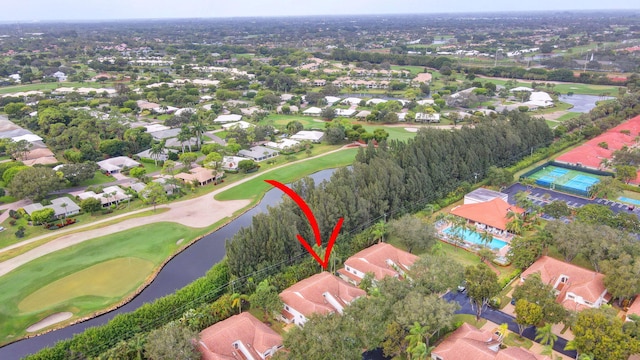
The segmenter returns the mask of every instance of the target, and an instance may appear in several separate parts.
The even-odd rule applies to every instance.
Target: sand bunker
[[[30,326],[25,330],[28,332],[34,332],[50,326],[57,323],[69,319],[74,315],[70,312],[62,312],[53,314],[34,324]]]
[[[409,132],[413,132],[414,133],[418,132],[419,129],[414,127],[405,127],[404,129]]]

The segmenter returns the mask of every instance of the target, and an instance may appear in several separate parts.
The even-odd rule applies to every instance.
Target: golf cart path
[[[219,201],[214,199],[215,195],[270,172],[308,160],[324,156],[349,148],[345,146],[316,156],[284,164],[254,175],[196,198],[163,205],[157,208],[168,208],[168,211],[140,218],[127,219],[121,222],[103,227],[79,232],[77,230],[149,210],[151,207],[145,208],[87,224],[71,229],[65,229],[57,234],[74,231],[74,233],[61,236],[29,251],[0,263],[0,276],[4,275],[22,265],[47,254],[99,237],[134,228],[140,226],[160,222],[175,222],[189,227],[202,228],[210,226],[226,217],[232,217],[234,213],[244,208],[250,204],[250,200],[241,200]],[[0,253],[52,236],[49,233],[0,249]]]

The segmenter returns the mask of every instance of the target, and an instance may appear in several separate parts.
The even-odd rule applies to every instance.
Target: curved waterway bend
[[[258,205],[232,221],[220,229],[204,237],[169,261],[150,285],[131,301],[122,307],[89,320],[38,336],[17,341],[0,348],[0,359],[6,360],[17,359],[35,353],[43,348],[52,346],[58,341],[70,338],[75,334],[79,333],[90,327],[104,324],[118,314],[133,311],[144,304],[174,292],[202,276],[215,264],[225,256],[225,239],[230,238],[241,228],[249,226],[254,215],[266,211],[268,206],[273,206],[282,201],[283,192],[275,188],[268,191]],[[324,180],[328,180],[335,169],[327,169],[315,173],[309,176],[318,184]]]

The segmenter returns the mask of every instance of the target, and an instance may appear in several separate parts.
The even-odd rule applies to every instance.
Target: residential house
[[[396,248],[390,244],[384,243],[378,243],[367,248],[355,254],[347,259],[344,263],[344,268],[337,271],[339,275],[345,280],[358,285],[367,273],[373,273],[375,281],[379,281],[388,276],[399,278],[405,277],[406,273],[416,260],[418,260],[418,256]]]
[[[295,146],[300,144],[300,142],[296,140],[288,139],[282,139],[276,142],[269,142],[265,143],[265,146],[270,148],[277,149],[281,151],[286,151],[291,149]]]
[[[345,117],[352,117],[357,111],[354,109],[344,109],[336,108],[335,111],[336,116]]]
[[[320,116],[320,115],[322,111],[323,110],[317,107],[310,107],[302,112],[303,115],[310,116]]]
[[[228,123],[222,125],[222,128],[226,130],[228,130],[234,128],[247,129],[251,127],[254,127],[254,125],[245,121],[240,121],[236,122]]]
[[[225,170],[233,171],[237,171],[238,169],[238,164],[240,161],[247,160],[246,158],[235,156],[224,156],[223,159],[222,169]]]
[[[35,211],[50,208],[54,210],[54,216],[57,218],[68,217],[79,213],[81,209],[75,202],[67,197],[62,197],[51,200],[51,204],[44,206],[40,203],[35,203],[24,206],[23,208],[26,213],[30,215]]]
[[[628,321],[633,321],[630,316],[633,315],[640,316],[640,296],[638,295],[637,295],[632,303],[628,308],[625,316],[625,320]]]
[[[53,152],[47,148],[36,148],[28,151],[24,157],[21,157],[21,160],[25,166],[32,166],[38,164],[43,165],[59,163],[55,156]]]
[[[257,162],[263,161],[268,159],[279,155],[279,151],[262,146],[255,146],[248,149],[239,150],[238,155],[240,156],[251,159]]]
[[[418,122],[439,123],[440,121],[440,114],[438,113],[425,113],[419,112],[415,114],[415,121]]]
[[[525,210],[509,203],[498,197],[488,201],[477,203],[464,204],[453,208],[449,213],[466,219],[469,223],[474,224],[477,228],[501,235],[507,235],[507,224],[509,221],[508,217],[511,212],[521,214]]]
[[[201,331],[199,335],[198,349],[202,356],[202,360],[218,360],[251,359],[255,360],[268,358],[284,346],[282,337],[268,326],[263,323],[248,312],[244,312],[217,323]]]
[[[310,315],[315,314],[328,314],[337,313],[342,314],[345,307],[358,298],[366,295],[365,291],[360,289],[328,272],[322,272],[298,282],[280,293],[280,297],[283,303],[282,319],[288,323],[293,323],[300,326],[304,325]]]
[[[347,104],[350,105],[359,105],[362,100],[362,99],[355,97],[350,97],[341,101],[341,103]]]
[[[143,151],[136,154],[135,155],[142,159],[148,159],[160,161],[167,161],[169,158],[169,152],[175,152],[175,150],[170,150],[165,148],[161,150],[163,151],[159,154],[151,154],[151,149],[148,149]]]
[[[216,181],[222,178],[224,172],[219,172],[215,173],[215,170],[207,169],[199,166],[194,168],[190,169],[188,173],[180,173],[174,176],[176,178],[181,180],[186,183],[190,183],[197,182],[201,186],[205,185],[211,182]]]
[[[378,105],[378,104],[387,102],[387,100],[374,98],[369,100],[366,103],[367,106],[372,106]]]
[[[128,157],[124,156],[117,157],[111,158],[97,162],[101,169],[107,173],[111,174],[114,173],[118,173],[124,169],[127,168],[137,167],[141,165],[140,163]]]
[[[314,143],[320,143],[324,137],[324,132],[320,131],[310,130],[312,131],[302,130],[295,134],[290,137],[290,139],[302,141],[308,140]]]
[[[553,100],[549,94],[545,92],[531,92],[529,100],[523,104],[529,106],[529,108],[533,109],[550,107],[554,105]]]
[[[328,105],[331,106],[335,103],[339,102],[341,99],[341,98],[333,96],[325,96],[325,100],[326,100]]]
[[[58,71],[54,73],[51,75],[57,79],[57,81],[62,82],[67,81],[67,76],[64,72]]]
[[[101,193],[96,193],[92,191],[88,191],[78,194],[76,197],[82,200],[89,198],[94,198],[100,200],[103,207],[109,206],[113,204],[117,204],[122,201],[131,199],[131,195],[127,194],[125,190],[115,185],[114,186],[104,187]]]
[[[371,114],[371,111],[365,110],[363,110],[359,112],[355,115],[355,118],[361,120],[366,119],[367,116]]]
[[[500,348],[501,342],[497,334],[487,330],[481,330],[464,322],[460,327],[442,341],[431,353],[431,360],[457,360],[462,359],[485,360],[551,360],[549,356],[540,355],[523,348],[511,346],[502,349]]]
[[[214,121],[214,123],[224,123],[237,122],[241,120],[242,120],[242,115],[234,114],[230,114],[226,115],[219,115]]]
[[[543,283],[549,284],[553,286],[554,291],[557,296],[556,301],[561,304],[567,309],[573,311],[579,311],[590,308],[597,308],[609,301],[611,297],[607,292],[604,283],[604,274],[590,270],[546,256],[542,256],[526,270],[520,276],[522,282],[524,282],[528,276],[534,273],[539,273]]]

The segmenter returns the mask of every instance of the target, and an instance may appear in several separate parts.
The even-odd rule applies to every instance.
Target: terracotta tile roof
[[[191,169],[189,173],[179,173],[174,177],[182,180],[186,182],[190,182],[196,179],[200,184],[206,183],[213,180],[217,176],[213,175],[213,170],[200,167],[196,167]]]
[[[393,266],[389,264],[389,260],[403,271],[407,271],[410,267],[419,257],[396,248],[386,243],[378,243],[353,255],[346,260],[344,264],[357,270],[364,273],[373,273],[376,280],[381,280],[386,276],[400,276],[399,272]]]
[[[538,272],[540,274],[542,282],[554,285],[562,274],[568,277],[568,285],[562,292],[570,292],[575,294],[590,302],[596,302],[600,296],[606,289],[604,283],[604,275],[600,273],[590,270],[546,256],[543,256],[522,273],[522,278],[525,278],[531,274]],[[569,309],[572,307],[576,309],[576,305],[568,303],[565,305],[564,297],[561,299],[565,307]]]
[[[450,212],[454,215],[499,229],[506,230],[506,225],[509,221],[507,217],[508,212],[524,213],[523,209],[508,203],[500,198],[496,198],[489,201],[478,203],[466,204],[453,208]]]
[[[627,315],[631,315],[634,314],[640,316],[640,296],[636,296],[635,300],[633,302],[629,307],[627,311]]]
[[[584,144],[562,155],[555,159],[556,161],[574,164],[579,163],[584,166],[596,169],[601,167],[600,163],[604,159],[611,159],[614,151],[620,149],[624,146],[631,146],[635,145],[635,137],[640,131],[640,115],[629,120],[588,141]],[[597,145],[603,142],[607,143],[608,150]],[[629,131],[630,135],[625,134],[620,131]]]
[[[462,359],[485,360],[550,360],[550,357],[535,354],[525,349],[516,347],[510,347],[500,350],[497,336],[491,332],[486,330],[480,330],[464,322],[461,326],[450,335],[431,352],[443,360],[457,360]]]
[[[240,341],[252,354],[254,358],[259,359],[258,353],[263,353],[269,349],[276,347],[281,347],[283,343],[282,337],[266,325],[247,312],[231,317],[223,321],[217,323],[203,330],[200,334],[200,342],[198,347],[202,355],[202,360],[231,360],[244,359],[239,350],[234,348],[233,343]]]
[[[284,303],[307,317],[314,313],[326,314],[336,312],[342,313],[342,309],[337,308],[324,297],[329,294],[338,302],[339,306],[344,307],[354,300],[362,296],[366,296],[366,292],[327,272],[323,272],[298,282],[280,293],[280,297]]]

